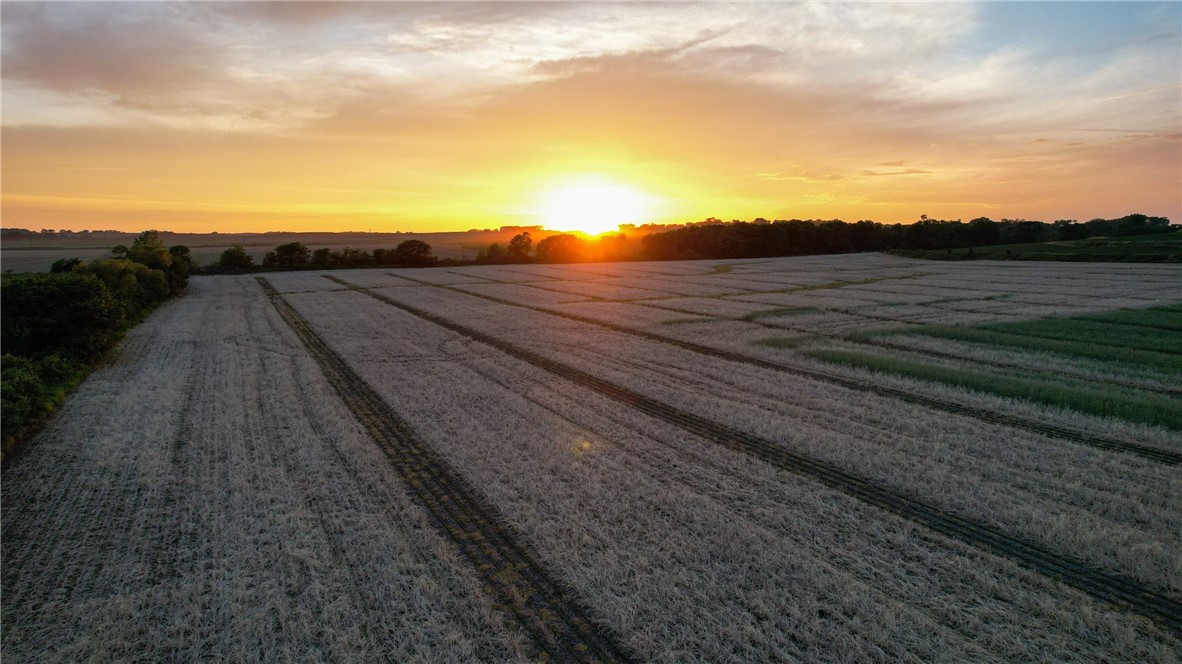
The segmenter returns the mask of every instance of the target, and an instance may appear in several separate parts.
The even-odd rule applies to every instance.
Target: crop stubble
[[[557,661],[631,661],[631,657],[601,628],[597,628],[570,596],[570,591],[561,587],[503,525],[495,512],[466,481],[416,435],[409,425],[382,400],[316,333],[264,277],[257,280],[287,324],[294,330],[347,406],[381,446],[410,487],[416,500],[431,514],[438,529],[448,536],[475,568],[498,603],[529,634],[540,653]]]
[[[801,366],[795,366],[704,345],[649,331],[621,325],[545,307],[539,307],[494,296],[477,293],[446,286],[441,287],[499,303],[528,309],[679,347],[700,354],[827,382],[851,389],[868,392],[947,412],[1039,433],[1048,437],[1066,440],[1102,449],[1130,453],[1170,465],[1182,464],[1182,454],[1081,432],[1016,415],[994,412],[862,380]],[[347,286],[348,283],[329,276],[325,277]]]
[[[421,381],[481,400],[489,386],[503,386],[504,394],[462,408],[467,417],[489,415],[523,424],[521,445],[466,434],[463,421],[437,427],[408,403],[415,429],[470,482],[486,490],[491,505],[538,549],[541,559],[641,656],[655,661],[836,658],[890,660],[944,656],[982,661],[1027,658],[1171,661],[1179,654],[1177,639],[1086,599],[1052,584],[939,535],[894,529],[932,514],[875,515],[876,483],[867,496],[856,475],[839,471],[834,497],[806,482],[786,482],[780,445],[724,422],[712,409],[686,411],[619,379],[630,365],[645,378],[676,387],[685,367],[662,366],[663,358],[594,362],[606,351],[590,329],[585,345],[570,337],[574,375],[553,372],[563,343],[544,343],[543,365],[488,351],[485,342],[420,318],[403,332],[374,311],[361,323],[354,295],[310,274],[282,275],[288,295],[355,379],[376,386],[373,427],[390,425],[389,406],[404,398],[446,400],[445,392],[423,394],[367,367],[366,343],[389,368],[431,372]],[[507,661],[539,646],[521,645],[516,630],[455,644],[451,633],[494,629],[500,622],[486,600],[442,601],[449,594],[490,597],[433,522],[400,493],[407,486],[357,422],[273,307],[250,309],[247,328],[213,336],[236,349],[225,357],[193,352],[223,310],[185,319],[193,334],[161,353],[153,321],[133,333],[122,349],[128,360],[145,347],[168,366],[136,399],[185,404],[143,425],[144,439],[103,441],[98,432],[115,421],[102,410],[136,414],[139,404],[99,407],[90,433],[72,432],[70,438],[101,442],[76,460],[68,439],[37,447],[16,469],[50,458],[69,464],[64,475],[4,471],[4,655],[15,661],[139,656],[238,658],[271,647],[274,658],[341,657],[429,661],[438,657]],[[791,283],[824,283],[915,271],[911,262],[853,256],[849,268],[816,275],[775,275],[776,261],[735,263],[733,276],[767,281],[769,291]],[[483,269],[431,280],[469,297],[510,269],[524,281],[569,276],[566,266]],[[587,449],[573,448],[581,471],[545,454],[551,415],[585,430]],[[596,266],[578,277],[601,278],[702,275],[702,264]],[[401,357],[386,350],[401,333],[431,337],[426,353]],[[245,278],[198,279],[194,291],[232,283],[256,306],[267,299]],[[202,397],[222,392],[222,403],[243,388],[256,395],[236,411]],[[47,513],[45,506],[73,492],[90,465],[99,468],[88,488]],[[373,272],[363,286],[426,290]],[[473,323],[470,330],[514,346],[495,324]],[[446,611],[426,611],[413,596],[421,589]],[[311,315],[304,305],[332,301],[335,314]],[[37,524],[58,539],[54,546],[35,545]],[[87,510],[97,517],[94,528],[69,523]],[[231,627],[243,619],[258,622],[240,639]],[[833,259],[807,259],[800,269],[822,269]],[[723,379],[713,376],[682,384],[694,390]],[[650,338],[690,358],[708,356]],[[388,583],[412,583],[410,596],[389,589]],[[412,570],[409,579],[381,572],[398,566]],[[543,486],[512,496],[528,484],[532,474]],[[342,347],[342,338],[364,333],[369,337]],[[44,589],[71,589],[46,602]],[[119,547],[132,554],[116,561],[107,554]],[[464,375],[486,383],[462,390]],[[269,381],[298,388],[293,398]],[[36,643],[56,643],[55,650],[36,652]],[[420,561],[407,568],[398,555]],[[719,366],[732,360],[709,354]]]
[[[160,310],[128,336],[110,367],[94,374],[18,461],[4,463],[3,657],[5,661],[343,661],[524,660],[523,650],[481,597],[480,586],[404,494],[385,461],[315,373],[317,369],[271,318],[277,318],[254,282],[196,278],[187,297]]]
[[[806,476],[853,497],[924,526],[943,535],[989,551],[1068,584],[1098,599],[1127,607],[1182,635],[1182,603],[1144,584],[1106,573],[1069,556],[1052,552],[1023,539],[1011,536],[985,525],[936,508],[920,500],[840,469],[791,452],[774,443],[665,404],[448,319],[363,288],[355,288],[378,300],[497,349],[706,439],[760,459],[785,470]],[[348,287],[348,282],[333,276],[327,278]],[[736,356],[735,360],[750,363],[751,358]],[[876,385],[859,387],[877,393]],[[704,349],[691,344],[690,349],[700,353]]]

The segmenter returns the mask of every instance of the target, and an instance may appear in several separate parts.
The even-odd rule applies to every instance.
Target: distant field
[[[376,248],[393,248],[403,241],[417,239],[428,243],[439,258],[473,258],[478,251],[495,242],[505,245],[518,231],[476,231],[441,233],[285,233],[263,234],[164,234],[163,239],[166,245],[184,244],[189,247],[198,265],[207,265],[217,260],[225,249],[239,244],[259,263],[265,253],[284,243],[301,241],[311,249],[326,247],[336,250],[348,247],[370,251]],[[18,272],[34,271],[39,272],[47,271],[57,259],[78,257],[87,260],[107,258],[111,248],[118,244],[130,245],[136,236],[132,234],[125,237],[60,237],[5,238],[0,245],[0,269]],[[530,231],[535,242],[553,233],[548,231]]]
[[[1182,263],[1182,230],[1176,230],[1170,233],[1120,237],[1096,237],[1080,240],[984,246],[968,249],[899,251],[900,255],[916,258],[947,259],[962,259],[971,257],[979,259],[1132,262],[1161,262]]]
[[[3,469],[3,654],[6,661],[225,660],[266,652],[270,659],[302,661],[1178,661],[1182,652],[1182,265],[949,262],[860,254],[752,260],[313,271],[194,278],[188,295],[156,312],[68,402],[45,431]]]

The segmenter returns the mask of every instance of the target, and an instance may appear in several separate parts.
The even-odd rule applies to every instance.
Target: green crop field
[[[1006,260],[1095,261],[1122,262],[1182,262],[1182,230],[1176,230],[1169,233],[1153,234],[1123,237],[1095,237],[1082,240],[1072,240],[983,246],[945,250],[901,250],[898,255],[914,258],[953,260],[977,259]]]

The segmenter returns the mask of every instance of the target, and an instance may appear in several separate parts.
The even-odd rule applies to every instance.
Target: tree
[[[4,422],[6,439],[9,431],[18,431],[26,426],[35,418],[44,399],[45,386],[37,370],[36,362],[27,358],[4,354],[0,364],[0,418]]]
[[[126,253],[128,259],[154,269],[167,270],[172,264],[173,258],[168,249],[161,240],[159,231],[153,230],[144,230],[136,239]]]
[[[604,261],[620,261],[628,259],[627,250],[628,237],[623,233],[614,236],[608,235],[604,235],[599,238],[596,243],[600,259]]]
[[[547,237],[538,243],[536,257],[538,261],[547,262],[575,262],[583,259],[585,255],[585,242],[576,236],[569,234],[560,234]]]
[[[328,248],[320,248],[313,251],[311,255],[311,262],[316,265],[321,266],[328,266],[333,264],[334,258],[332,251]]]
[[[393,258],[396,264],[412,266],[428,266],[435,263],[436,259],[429,244],[420,240],[406,240],[395,247]]]
[[[124,307],[127,318],[134,319],[150,310],[176,292],[168,280],[165,271],[151,268],[139,263],[123,259],[107,259],[99,261],[86,263],[75,270],[72,274],[93,275],[101,281]]]
[[[372,253],[373,262],[374,264],[383,266],[395,264],[395,253],[393,249],[379,248],[375,248]]]
[[[507,256],[511,261],[520,262],[527,261],[531,252],[533,241],[529,232],[524,232],[514,236],[510,241],[508,245]]]
[[[174,265],[179,262],[184,264],[186,270],[193,266],[193,259],[190,249],[185,245],[174,245],[168,248],[169,254],[172,258]]]
[[[968,236],[970,244],[978,246],[997,244],[1000,236],[1000,231],[997,223],[986,217],[978,217],[970,221],[968,225]]]
[[[254,267],[254,262],[253,257],[244,250],[241,246],[235,245],[224,250],[221,254],[217,263],[219,267],[231,269],[249,269]]]
[[[36,273],[4,276],[0,296],[0,308],[5,313],[0,319],[0,352],[36,359],[52,353],[59,353],[80,361],[92,361],[118,340],[125,322],[125,308],[97,276],[76,271],[56,274]]]
[[[499,262],[504,258],[505,254],[504,250],[499,243],[494,242],[486,249],[478,251],[476,258],[476,263],[495,263]]]
[[[111,255],[116,258],[125,258],[129,250],[127,246],[122,244],[118,244],[111,249]]]
[[[263,265],[267,267],[290,267],[307,265],[311,259],[311,252],[302,242],[293,242],[277,246],[274,250],[266,254]]]
[[[75,257],[68,259],[64,258],[56,260],[52,265],[50,271],[52,273],[63,273],[72,271],[82,263],[80,258]]]
[[[178,295],[187,285],[190,271],[193,265],[193,260],[189,248],[185,245],[175,245],[168,248],[168,252],[171,259],[171,265],[166,270],[166,276],[173,293]]]
[[[374,257],[367,251],[360,249],[346,247],[338,253],[333,254],[335,264],[351,267],[364,267],[374,264]],[[427,253],[430,254],[430,247],[427,245]],[[432,262],[434,258],[432,255]]]
[[[1037,242],[1054,239],[1051,228],[1042,222],[1022,220],[1015,220],[1006,224],[1004,219],[1000,232],[999,242],[1003,244],[1016,244]]]

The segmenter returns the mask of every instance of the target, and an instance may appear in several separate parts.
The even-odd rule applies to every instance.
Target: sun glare
[[[592,235],[615,231],[620,224],[634,223],[639,224],[648,222],[654,207],[655,198],[634,188],[602,179],[583,179],[557,185],[543,192],[539,197],[536,214],[544,226],[553,230],[579,231]]]

